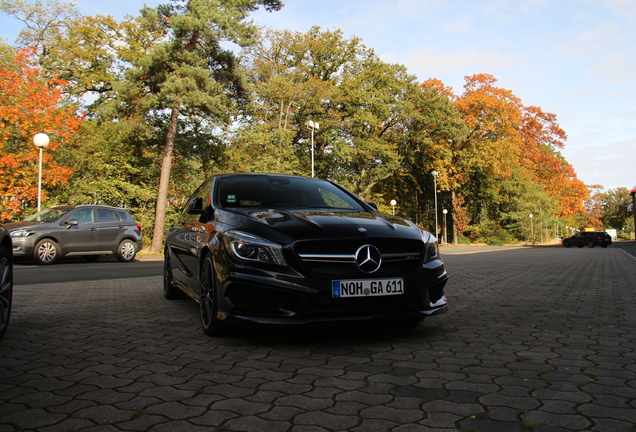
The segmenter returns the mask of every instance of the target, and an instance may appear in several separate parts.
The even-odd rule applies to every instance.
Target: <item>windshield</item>
[[[49,208],[36,213],[22,220],[28,222],[50,222],[55,221],[59,219],[71,209],[59,209]]]
[[[285,208],[298,210],[311,209],[345,210],[359,212],[365,210],[362,206],[353,196],[327,181],[312,179],[291,177],[259,175],[253,176],[235,176],[223,178],[219,187],[221,203],[223,207],[250,207]]]

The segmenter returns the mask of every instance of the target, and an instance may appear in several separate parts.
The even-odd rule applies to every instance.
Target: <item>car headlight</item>
[[[18,230],[11,231],[10,234],[11,237],[27,237],[36,233],[35,231],[27,229],[16,229]]]
[[[436,237],[427,231],[421,230],[422,238],[425,245],[424,249],[425,257],[424,262],[426,263],[434,260],[439,258],[439,246]]]
[[[254,261],[269,264],[286,265],[282,252],[282,246],[278,244],[244,232],[236,231],[229,231],[224,234],[223,240],[227,249],[231,255],[242,260]]]

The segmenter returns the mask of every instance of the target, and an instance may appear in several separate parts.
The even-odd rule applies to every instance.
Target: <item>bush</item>
[[[511,243],[516,243],[516,239],[506,230],[493,221],[489,221],[481,224],[477,227],[477,242],[484,243],[491,246],[502,246]]]
[[[471,242],[469,238],[463,235],[459,235],[457,240],[460,245],[470,245],[471,243]]]

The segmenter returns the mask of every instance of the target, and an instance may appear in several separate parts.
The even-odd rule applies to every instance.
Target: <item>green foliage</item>
[[[494,221],[485,221],[477,225],[473,226],[472,235],[474,238],[476,243],[484,243],[491,246],[501,246],[513,243],[517,243],[517,240],[504,228]]]
[[[346,39],[342,31],[313,28],[304,33],[288,30],[258,30],[246,17],[259,6],[272,11],[282,8],[280,0],[174,0],[118,22],[111,16],[79,16],[74,6],[52,0],[46,2],[0,1],[0,10],[26,23],[17,43],[37,46],[43,77],[59,76],[70,83],[65,89],[67,99],[84,104],[90,120],[76,137],[75,147],[59,150],[55,160],[74,169],[67,186],[58,185],[47,189],[50,203],[98,202],[128,207],[143,226],[147,239],[154,223],[157,240],[164,233],[163,212],[171,220],[195,186],[212,173],[222,171],[261,171],[308,175],[311,171],[311,134],[306,124],[309,119],[320,124],[313,137],[316,176],[337,181],[390,214],[390,200],[397,199],[396,212],[435,232],[442,231],[442,209],[448,209],[449,233],[456,225],[459,243],[467,238],[495,245],[529,239],[534,228],[536,237],[549,237],[553,225],[626,227],[630,222],[624,189],[595,194],[584,217],[578,210],[588,194],[558,150],[566,139],[554,116],[534,107],[524,107],[511,91],[496,87],[494,77],[487,75],[468,76],[464,94],[457,96],[436,79],[418,85],[404,66],[385,63],[357,37]],[[0,43],[0,66],[11,67],[12,49]],[[243,49],[239,56],[225,41]],[[435,197],[438,201],[436,228]],[[528,215],[534,214],[534,227]]]
[[[634,208],[629,188],[621,187],[604,192],[601,198],[603,215],[601,218],[605,227],[621,230],[628,224],[633,222]]]
[[[461,236],[458,236],[458,244],[463,245],[471,245],[471,242],[469,238],[463,235],[459,235]]]

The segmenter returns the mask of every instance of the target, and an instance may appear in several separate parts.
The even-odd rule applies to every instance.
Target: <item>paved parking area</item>
[[[0,345],[0,431],[283,431],[306,432],[329,431],[523,431],[546,432],[571,431],[636,431],[636,260],[615,246],[606,249],[525,248],[466,254],[449,253],[445,259],[451,278],[447,290],[451,311],[412,328],[385,326],[368,328],[348,325],[310,329],[271,328],[237,329],[225,338],[206,338],[199,327],[197,305],[192,301],[165,301],[161,292],[161,278],[17,286],[10,330]]]

